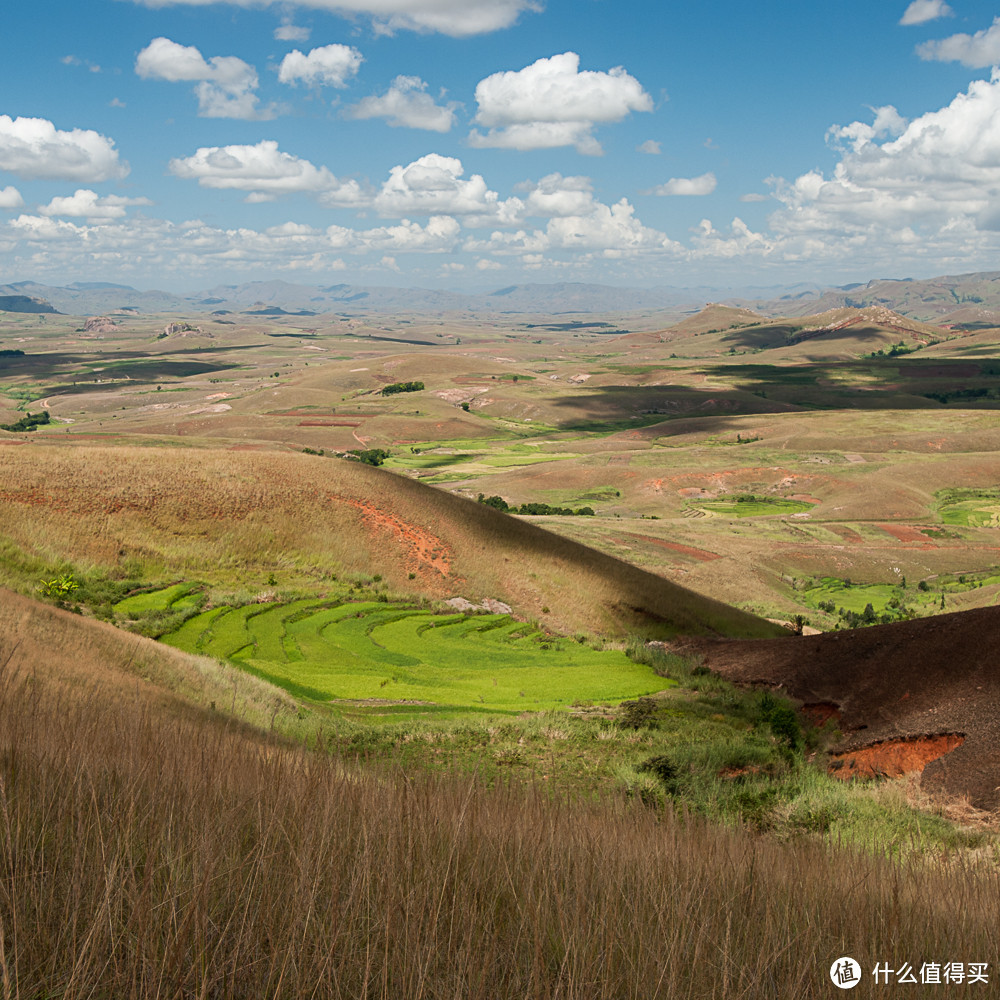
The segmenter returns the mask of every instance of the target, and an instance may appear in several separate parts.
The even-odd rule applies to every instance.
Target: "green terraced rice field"
[[[613,703],[662,690],[672,684],[618,650],[598,650],[568,639],[554,639],[532,626],[503,615],[442,614],[383,602],[341,603],[318,599],[305,599],[283,604],[216,608],[195,616],[161,640],[185,651],[229,660],[301,697],[322,701],[384,699],[388,701],[429,704],[446,708],[474,708],[510,713],[569,707],[575,701]]]
[[[801,513],[811,510],[814,505],[807,502],[787,499],[757,498],[753,500],[740,501],[736,500],[708,500],[690,504],[691,508],[701,510],[710,515],[734,517],[753,517],[771,515]]]
[[[942,520],[945,524],[975,527],[1000,527],[1000,491],[994,490],[958,489],[941,490],[937,495],[938,507]]]
[[[132,595],[115,604],[112,608],[117,615],[128,618],[135,618],[156,611],[184,611],[196,606],[201,598],[199,594],[193,593],[198,587],[198,583],[177,583],[167,588]]]

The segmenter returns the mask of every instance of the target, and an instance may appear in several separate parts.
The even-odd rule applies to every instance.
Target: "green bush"
[[[633,701],[623,701],[620,706],[619,725],[624,728],[637,730],[641,728],[656,728],[657,703],[650,697],[642,697]]]
[[[374,466],[381,466],[391,453],[388,450],[376,448],[363,450],[357,449],[349,451],[345,454],[345,458]]]
[[[405,382],[394,383],[386,386],[380,392],[384,396],[407,392],[421,391],[425,388],[425,384],[421,381],[409,381]]]
[[[33,431],[39,426],[47,425],[50,421],[50,413],[44,410],[36,415],[29,412],[17,422],[10,424],[0,425],[0,429],[12,432],[26,432]]]

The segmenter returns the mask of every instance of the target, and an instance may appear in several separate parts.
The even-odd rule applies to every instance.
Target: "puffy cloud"
[[[396,217],[408,214],[429,215],[486,215],[496,218],[499,200],[497,192],[489,190],[482,176],[474,173],[468,180],[463,178],[464,168],[460,160],[436,154],[428,154],[405,166],[394,166],[374,200],[374,205],[380,215]]]
[[[22,207],[24,204],[23,198],[18,190],[12,186],[8,186],[0,190],[0,210],[12,210]]]
[[[644,226],[634,215],[634,209],[625,198],[610,207],[589,197],[580,200],[578,213],[551,217],[545,228],[529,231],[522,229],[515,232],[494,231],[486,240],[468,239],[463,248],[469,252],[521,256],[522,260],[556,251],[574,251],[597,252],[609,257],[629,256],[645,252],[677,252],[680,248],[662,233]]]
[[[139,274],[164,280],[167,275],[200,278],[220,270],[235,273],[344,270],[343,254],[356,256],[410,253],[446,253],[455,249],[461,229],[456,220],[444,217],[429,219],[425,227],[406,220],[397,225],[358,231],[334,227],[324,230],[293,223],[271,227],[263,231],[246,228],[227,229],[212,227],[197,219],[178,223],[142,216],[87,224],[25,213],[0,226],[0,242],[13,260],[30,260],[33,273],[57,276],[69,270],[79,273],[80,261],[85,258],[95,273]]]
[[[710,194],[716,189],[717,180],[713,172],[709,172],[693,178],[671,178],[665,183],[654,188],[651,193],[662,196],[704,196]]]
[[[888,252],[896,254],[895,260],[935,256],[938,261],[964,260],[967,266],[996,244],[992,232],[1000,216],[1000,74],[996,70],[989,81],[975,80],[946,106],[904,123],[889,109],[877,109],[874,124],[858,123],[831,129],[827,137],[842,154],[830,178],[815,170],[788,182],[780,178],[770,178],[773,194],[783,205],[768,220],[785,257],[886,261]]]
[[[423,227],[404,218],[398,225],[363,231],[357,234],[360,242],[366,249],[391,249],[397,252],[444,252],[454,250],[460,234],[460,226],[456,219],[446,216],[433,216]]]
[[[903,25],[917,25],[944,17],[953,16],[953,11],[944,0],[913,0],[906,9],[899,23]]]
[[[708,219],[703,219],[693,231],[694,258],[734,259],[755,256],[766,257],[772,254],[776,245],[774,240],[762,234],[754,232],[738,217],[732,220],[729,234],[725,235],[716,230]]]
[[[356,48],[340,44],[332,44],[312,49],[307,55],[296,49],[284,56],[279,68],[279,82],[295,85],[299,82],[312,86],[325,85],[341,88],[346,87],[348,79],[356,75],[363,60],[363,56]]]
[[[311,162],[280,151],[275,140],[263,140],[255,145],[231,145],[223,147],[202,147],[189,157],[171,159],[169,166],[170,172],[179,178],[195,180],[203,187],[224,190],[238,190],[250,192],[249,201],[265,201],[284,194],[303,193],[321,196],[326,204],[357,205],[368,199],[356,181],[339,181],[326,167],[317,167]]]
[[[473,130],[468,139],[473,146],[509,148],[523,150],[572,145],[581,153],[599,154],[602,149],[592,133],[595,125],[620,121],[632,111],[652,111],[652,100],[639,83],[620,66],[606,72],[579,71],[579,56],[572,51],[539,60],[519,71],[498,72],[480,81],[474,93],[479,107],[474,121],[490,130],[485,134]]]
[[[390,126],[415,128],[444,133],[449,131],[454,123],[458,102],[451,102],[446,106],[437,105],[431,96],[426,93],[427,84],[416,76],[397,76],[386,93],[380,97],[372,96],[364,98],[346,112],[347,116],[356,119],[385,118]]]
[[[764,194],[756,192],[752,192],[741,195],[739,199],[741,202],[748,203],[754,203],[763,202],[768,200],[768,196]]]
[[[943,39],[925,42],[917,47],[917,53],[923,60],[948,62],[952,61],[959,62],[970,68],[983,68],[997,65],[1000,61],[1000,16],[993,21],[990,27],[970,35],[963,33],[956,34]]]
[[[113,141],[95,131],[76,129],[68,131],[57,130],[51,121],[39,118],[12,118],[0,114],[0,169],[30,179],[66,180],[90,183],[122,178],[130,172],[128,165],[120,161]]]
[[[636,151],[642,153],[650,155],[658,155],[662,152],[660,142],[653,140],[647,140],[636,147]]]
[[[94,191],[86,189],[78,189],[72,196],[54,197],[48,205],[38,209],[43,216],[59,216],[82,217],[92,220],[107,219],[118,219],[125,216],[127,207],[153,204],[148,198],[130,198],[113,195],[99,197]]]
[[[596,203],[592,191],[592,184],[588,178],[580,176],[565,177],[557,172],[544,177],[534,184],[519,184],[519,190],[524,191],[525,196],[520,203],[521,217],[541,217],[545,218],[583,216],[591,214],[595,209]]]
[[[371,17],[379,33],[390,33],[400,30],[441,33],[456,37],[462,37],[490,32],[509,27],[514,24],[522,12],[541,10],[538,0],[297,0],[300,6],[323,10],[347,17],[359,15]],[[181,4],[204,6],[217,0],[134,0],[134,2],[153,7]],[[258,7],[279,0],[227,0],[234,5],[242,7]]]
[[[238,58],[230,56],[216,56],[206,60],[195,46],[183,46],[163,36],[154,39],[138,54],[135,65],[135,73],[145,79],[156,79],[172,82],[196,82],[195,92],[199,102],[199,115],[203,117],[234,118],[253,120],[263,120],[274,116],[274,109],[259,109],[256,92],[259,82],[255,68]]]
[[[856,121],[846,126],[835,126],[828,130],[827,141],[843,139],[848,140],[856,153],[872,140],[888,136],[898,136],[905,130],[907,121],[901,117],[893,105],[870,109],[875,113],[874,122],[870,124]]]

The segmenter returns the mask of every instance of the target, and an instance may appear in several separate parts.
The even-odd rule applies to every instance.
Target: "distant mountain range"
[[[840,308],[865,308],[871,306],[881,306],[918,320],[935,323],[948,320],[969,322],[979,318],[996,321],[1000,318],[1000,300],[1000,272],[979,272],[968,274],[919,280],[909,279],[883,279],[822,290],[818,293],[788,293],[768,301],[738,302],[770,316],[805,316]]]
[[[0,285],[0,310],[15,312],[53,312],[90,316],[117,312],[158,313],[237,313],[266,316],[335,314],[354,316],[377,313],[497,315],[514,314],[558,315],[575,314],[672,313],[668,323],[699,311],[710,301],[753,310],[767,316],[804,316],[839,308],[885,307],[913,319],[932,322],[1000,322],[1000,271],[924,279],[883,279],[836,287],[806,285],[778,288],[713,289],[709,288],[627,288],[585,283],[519,284],[476,295],[430,289],[336,284],[325,286],[294,284],[278,280],[216,286],[199,293],[184,296],[158,290],[141,291],[130,286],[96,282],[77,282],[61,287],[27,281]]]

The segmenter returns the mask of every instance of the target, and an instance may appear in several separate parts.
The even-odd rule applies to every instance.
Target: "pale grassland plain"
[[[900,332],[859,323],[797,341],[803,331],[837,324],[847,316],[752,321],[714,309],[669,329],[609,338],[558,323],[461,321],[460,344],[443,323],[413,318],[269,317],[186,318],[195,330],[158,339],[167,317],[118,317],[119,328],[96,339],[73,318],[3,317],[0,333],[26,355],[0,361],[0,397],[19,414],[44,402],[54,420],[36,438],[82,444],[98,441],[289,450],[385,447],[391,468],[467,496],[498,493],[510,501],[581,505],[577,498],[613,482],[620,496],[600,501],[593,539],[671,579],[726,601],[786,617],[807,610],[781,580],[806,575],[848,577],[873,584],[890,582],[894,566],[909,578],[985,570],[996,563],[992,512],[972,516],[973,531],[922,543],[881,533],[878,523],[932,529],[946,522],[932,494],[943,490],[993,487],[1000,476],[995,344],[985,333],[912,328],[915,353],[897,357],[865,357],[900,340]],[[845,527],[866,539],[865,546],[795,530],[790,510],[783,530],[748,533],[725,517],[704,518],[694,527],[683,514],[701,501],[724,504],[739,491],[767,494],[774,503],[813,503],[812,524]],[[662,546],[637,542],[635,520],[673,520],[676,543],[726,554],[741,564],[731,572],[674,558]],[[426,392],[382,398],[383,385],[406,379],[426,381]],[[551,529],[580,538],[578,525],[555,523]],[[963,607],[986,595],[966,594]]]

